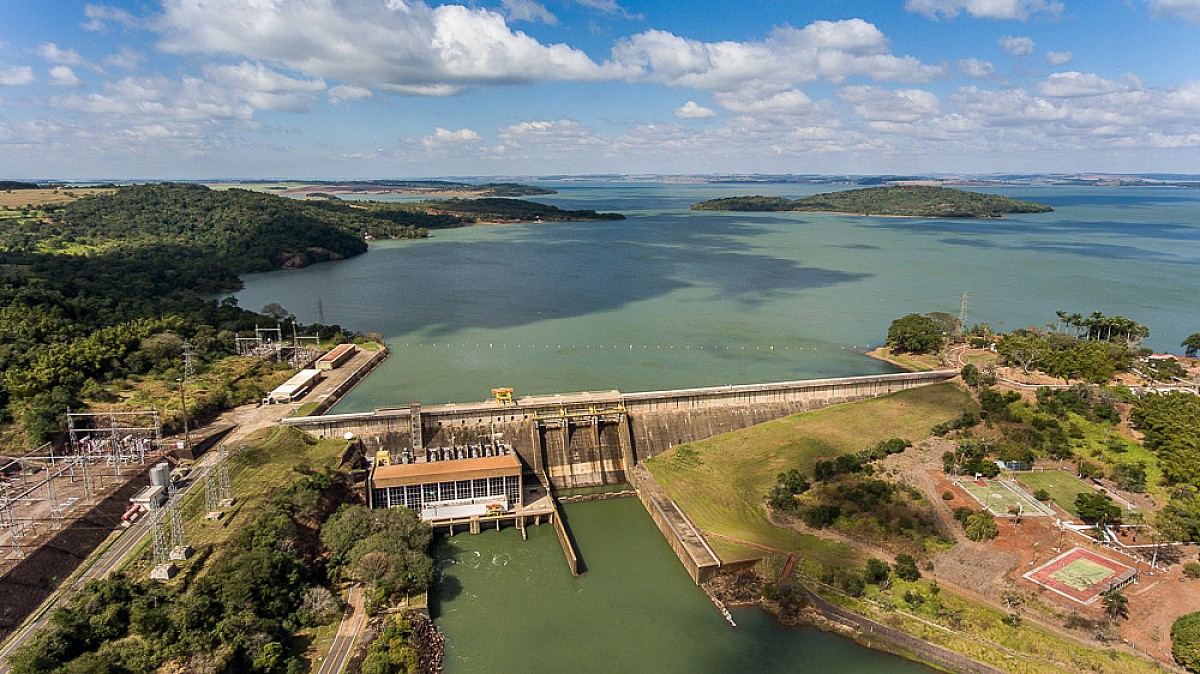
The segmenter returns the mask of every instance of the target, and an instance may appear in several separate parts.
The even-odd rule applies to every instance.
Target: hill
[[[824,193],[801,199],[789,199],[778,197],[752,196],[715,199],[692,205],[692,210],[775,212],[782,211],[823,212],[864,215],[953,218],[998,218],[1011,213],[1037,213],[1053,211],[1049,206],[1002,196],[949,188],[925,186],[895,186],[866,188]]]

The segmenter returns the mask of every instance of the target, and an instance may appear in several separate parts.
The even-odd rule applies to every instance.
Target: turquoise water
[[[689,204],[712,197],[757,193],[803,196],[819,190],[804,186],[554,182],[559,194],[537,199],[565,207],[620,211],[627,221],[489,226],[435,232],[429,240],[376,243],[365,256],[300,270],[248,276],[238,299],[249,309],[277,301],[306,321],[316,320],[319,298],[328,322],[385,335],[395,356],[337,407],[342,412],[421,400],[427,404],[484,399],[493,386],[515,386],[518,395],[615,388],[630,391],[886,372],[889,367],[859,354],[882,341],[891,320],[910,311],[958,313],[963,292],[969,293],[968,323],[987,322],[1001,330],[1053,321],[1055,309],[1127,315],[1151,327],[1150,347],[1178,351],[1181,339],[1200,329],[1193,304],[1200,291],[1200,191],[1175,188],[1029,187],[988,190],[1054,205],[1055,213],[1011,216],[1002,220],[935,220],[799,214],[689,212]]]
[[[667,673],[784,672],[833,674],[867,672],[907,673],[928,672],[924,667],[862,647],[847,639],[814,630],[781,628],[761,609],[734,610],[738,629],[733,630],[688,576],[636,498],[566,505],[569,521],[588,571],[579,578],[571,577],[551,526],[531,527],[528,542],[513,529],[439,538],[437,549],[441,579],[432,596],[434,620],[447,637],[447,672],[656,672]]]

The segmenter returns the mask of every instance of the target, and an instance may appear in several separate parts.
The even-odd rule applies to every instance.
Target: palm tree
[[[1063,310],[1058,310],[1055,312],[1058,319],[1057,327],[1056,332],[1062,332],[1065,325],[1069,324],[1068,320],[1070,316]]]
[[[1112,589],[1102,594],[1105,611],[1106,615],[1113,619],[1128,618],[1128,598],[1118,589]]]

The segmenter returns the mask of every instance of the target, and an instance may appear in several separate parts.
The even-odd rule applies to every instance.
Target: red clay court
[[[1132,568],[1089,550],[1077,547],[1058,556],[1034,570],[1024,574],[1025,578],[1069,599],[1087,605],[1094,603],[1104,591],[1121,587],[1135,578],[1136,571]]]

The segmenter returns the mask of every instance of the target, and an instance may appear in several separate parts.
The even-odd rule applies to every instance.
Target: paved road
[[[364,609],[364,599],[361,587],[356,585],[351,588],[348,597],[348,607],[334,639],[328,656],[318,670],[318,674],[340,674],[344,668],[353,650],[355,643],[365,624],[366,618],[366,613]]]

